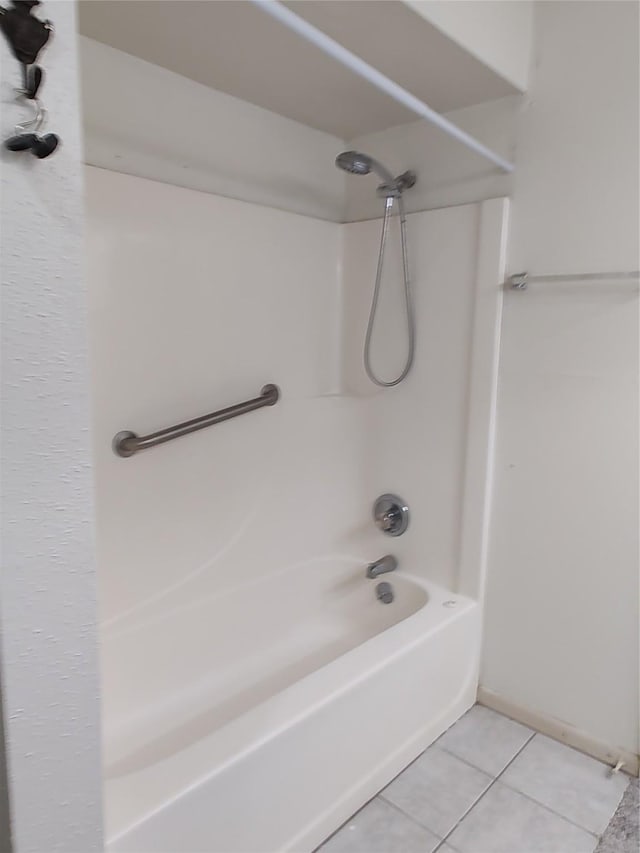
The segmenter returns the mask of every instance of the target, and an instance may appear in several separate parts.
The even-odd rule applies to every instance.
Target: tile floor
[[[621,773],[609,776],[605,765],[477,704],[460,720],[319,848],[318,853],[505,853],[593,853],[612,818],[630,781]]]

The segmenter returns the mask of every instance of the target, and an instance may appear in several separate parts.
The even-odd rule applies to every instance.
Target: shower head
[[[341,153],[336,157],[335,164],[337,167],[351,174],[360,175],[366,175],[373,171],[377,173],[382,179],[385,184],[392,185],[395,180],[392,174],[376,160],[368,155],[357,151],[346,151]]]
[[[336,158],[335,163],[337,167],[351,174],[362,175],[370,174],[371,168],[371,159],[368,155],[354,151],[346,151],[339,154]]]

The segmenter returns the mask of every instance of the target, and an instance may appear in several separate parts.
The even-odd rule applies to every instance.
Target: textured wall
[[[0,696],[0,850],[5,851],[11,851],[10,816],[8,794],[8,783],[6,769],[5,732],[4,719],[1,693]]]
[[[48,75],[42,94],[51,114],[50,127],[61,135],[65,144],[50,160],[38,161],[29,154],[2,153],[1,240],[1,342],[2,578],[2,679],[13,840],[15,851],[93,851],[101,848],[101,800],[92,487],[88,426],[88,382],[85,293],[82,269],[82,174],[75,44],[75,7],[70,1],[45,4],[40,15],[53,18],[57,34],[42,59]],[[17,64],[3,42],[0,46],[1,133],[9,135],[15,122],[26,115],[23,107],[15,102],[14,88],[20,81]]]

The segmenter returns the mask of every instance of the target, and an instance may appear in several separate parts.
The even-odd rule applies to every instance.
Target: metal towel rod
[[[139,436],[135,433],[127,430],[118,432],[113,438],[112,445],[114,452],[121,457],[129,457],[138,452],[172,440],[177,438],[263,407],[275,405],[280,396],[279,388],[274,384],[267,384],[261,389],[260,396],[249,400],[181,423],[145,436]]]
[[[538,282],[542,283],[551,282],[557,282],[561,283],[568,282],[605,281],[635,281],[640,275],[640,271],[636,270],[630,271],[622,271],[560,274],[532,275],[527,272],[518,273],[509,276],[507,281],[511,289],[518,290],[526,290],[529,284]]]

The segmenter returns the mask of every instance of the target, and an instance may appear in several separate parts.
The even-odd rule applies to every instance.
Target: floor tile
[[[397,809],[377,797],[369,803],[325,843],[318,849],[317,853],[431,853],[437,846],[440,839],[402,814]]]
[[[619,773],[609,777],[606,765],[567,746],[537,734],[500,778],[502,782],[534,799],[589,831],[599,834],[603,832],[614,813],[624,793],[628,778]]]
[[[613,818],[604,833],[597,848],[595,853],[637,853],[640,849],[640,796],[639,779],[630,779],[622,800]]]
[[[492,787],[455,830],[449,839],[454,848],[461,853],[593,853],[597,843],[597,838],[498,781]]]
[[[534,733],[531,729],[480,705],[475,705],[437,741],[438,746],[442,748],[495,777],[501,772]]]
[[[491,777],[474,768],[437,746],[432,746],[382,791],[381,796],[442,838],[449,832],[487,788],[491,782]]]

